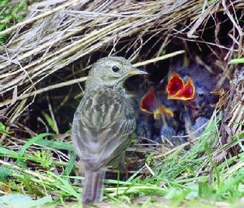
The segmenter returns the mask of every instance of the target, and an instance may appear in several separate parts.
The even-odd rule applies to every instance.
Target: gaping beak
[[[149,114],[153,114],[153,112],[157,109],[159,104],[154,92],[154,89],[151,87],[147,93],[145,94],[141,100],[140,105],[140,110],[144,112]]]
[[[173,96],[179,92],[184,86],[184,82],[183,80],[178,73],[174,72],[173,74],[168,81],[167,87],[166,90],[168,95],[168,99],[170,99],[171,96]]]
[[[148,73],[144,71],[140,70],[136,68],[134,68],[133,71],[128,72],[129,77],[130,76],[139,75],[148,75]]]
[[[187,82],[180,88],[182,89],[180,89],[174,94],[168,94],[168,99],[180,100],[185,101],[189,100],[193,100],[195,96],[195,86],[193,80],[189,77],[188,76]]]
[[[144,95],[140,103],[140,110],[148,114],[152,114],[155,120],[156,120],[168,115],[173,118],[174,114],[170,109],[165,107],[164,105],[160,104],[159,103],[157,99],[155,94],[154,89],[155,88],[151,87],[148,92]]]
[[[173,118],[174,116],[173,110],[172,112],[169,108],[168,108],[163,105],[161,105],[154,111],[153,116],[155,120],[162,118],[162,116],[166,116],[168,115]]]

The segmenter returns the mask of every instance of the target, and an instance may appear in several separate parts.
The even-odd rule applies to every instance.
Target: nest
[[[80,99],[83,83],[86,79],[87,70],[94,61],[101,57],[111,55],[119,55],[128,58],[137,66],[142,66],[150,71],[150,67],[160,68],[164,60],[182,53],[182,50],[193,59],[200,56],[214,69],[219,70],[223,78],[233,79],[230,90],[221,97],[219,108],[225,114],[220,127],[220,138],[217,142],[217,145],[227,144],[232,136],[242,132],[243,110],[243,80],[242,75],[238,75],[233,80],[234,74],[240,74],[240,68],[229,64],[230,60],[243,56],[243,30],[243,10],[244,3],[240,1],[230,2],[225,0],[208,2],[204,0],[135,1],[108,0],[110,1],[49,0],[31,5],[29,13],[25,20],[4,31],[0,32],[0,35],[11,34],[8,41],[0,50],[0,88],[1,96],[0,103],[1,121],[10,129],[14,129],[20,134],[15,137],[28,135],[32,136],[44,131],[51,131],[55,129],[55,133],[62,133],[70,128],[73,114]],[[57,126],[52,128],[43,122],[43,118],[48,113]]]

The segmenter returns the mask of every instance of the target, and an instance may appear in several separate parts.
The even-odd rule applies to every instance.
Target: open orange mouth
[[[195,86],[193,80],[189,77],[187,78],[187,82],[185,83],[178,73],[174,72],[173,74],[168,81],[167,87],[166,90],[168,94],[167,98],[170,99],[187,101],[188,100],[193,100],[195,96]]]
[[[163,105],[161,104],[159,104],[158,99],[157,99],[155,94],[154,89],[155,88],[151,87],[148,92],[144,95],[142,99],[141,98],[140,107],[141,111],[142,111],[149,114],[153,115],[154,119],[159,119],[163,116],[165,115],[169,115],[172,117],[174,116],[173,112],[169,109]]]

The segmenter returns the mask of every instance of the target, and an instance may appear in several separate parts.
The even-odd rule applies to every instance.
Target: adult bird
[[[103,178],[104,179],[107,166],[112,165],[124,165],[123,162],[125,151],[130,142],[130,139],[129,135],[134,131],[136,124],[135,114],[132,102],[131,101],[123,86],[124,83],[127,78],[133,75],[142,74],[148,74],[135,68],[134,68],[129,61],[121,57],[108,57],[98,60],[92,67],[86,81],[84,97],[82,99],[74,115],[72,127],[72,139],[75,150],[80,159],[79,165],[84,169],[85,183],[84,181],[82,201],[84,205],[95,202],[100,202],[102,195]]]

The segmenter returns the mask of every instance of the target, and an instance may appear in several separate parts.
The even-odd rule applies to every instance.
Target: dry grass
[[[123,38],[133,37],[124,46],[121,50],[127,52],[132,49],[134,51],[128,58],[139,60],[138,56],[144,45],[152,38],[160,34],[161,50],[156,53],[155,57],[160,56],[160,51],[163,50],[173,37],[179,34],[185,34],[189,37],[198,36],[196,29],[208,18],[214,13],[220,10],[221,2],[217,1],[206,7],[206,1],[159,1],[134,3],[133,1],[98,1],[94,2],[86,1],[48,1],[35,4],[30,8],[30,12],[24,21],[4,31],[0,32],[0,35],[12,32],[12,36],[8,42],[1,50],[0,63],[1,75],[0,88],[2,96],[0,107],[6,111],[1,111],[12,123],[20,115],[28,104],[33,101],[36,95],[54,88],[58,88],[80,82],[86,79],[75,79],[49,85],[44,90],[37,87],[37,84],[59,70],[69,70],[70,74],[76,74],[68,66],[78,60],[88,60],[91,55],[98,51],[105,51],[108,46],[113,46],[108,53],[113,55],[118,53],[116,46]],[[184,27],[184,20],[189,21],[188,27]],[[146,34],[149,38],[146,40],[142,39]],[[34,97],[26,102],[26,97]],[[9,110],[13,108],[18,108],[14,110]],[[143,60],[144,56],[139,58]]]

